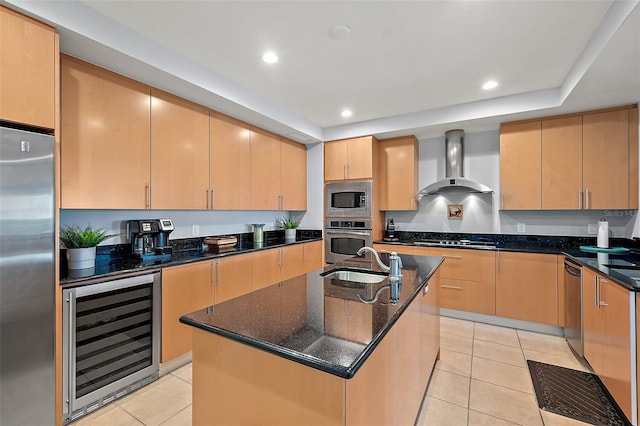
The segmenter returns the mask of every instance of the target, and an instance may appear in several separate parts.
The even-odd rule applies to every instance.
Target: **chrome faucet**
[[[380,251],[389,254],[389,266],[385,265],[381,260],[377,252],[372,247],[364,246],[357,251],[357,255],[360,256],[368,251],[373,254],[380,268],[389,273],[389,285],[381,287],[376,293],[374,298],[371,300],[365,300],[359,294],[358,296],[363,303],[375,303],[383,289],[388,287],[390,290],[390,301],[394,304],[398,302],[402,275],[401,273],[402,263],[400,256],[396,252],[392,252],[385,250]]]

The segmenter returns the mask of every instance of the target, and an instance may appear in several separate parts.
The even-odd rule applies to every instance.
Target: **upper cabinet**
[[[119,75],[65,55],[61,55],[61,108],[62,112],[61,151],[61,208],[114,209],[149,209],[150,181],[150,93],[149,87]]]
[[[554,118],[542,120],[542,135],[541,139],[542,155],[542,210],[562,210],[581,209],[582,203],[582,116],[572,116],[570,117]]]
[[[61,71],[62,89],[61,208],[110,209],[215,210],[306,210],[307,164],[306,147],[180,98],[63,54]]]
[[[629,109],[619,110],[583,115],[583,174],[584,196],[584,209],[626,209],[631,208],[629,204],[629,164],[631,160],[629,153]],[[637,154],[634,159],[637,164]],[[639,180],[636,175],[635,180]]]
[[[395,211],[408,210],[416,210],[418,205],[416,196],[418,191],[418,142],[414,136],[409,136],[383,140],[379,141],[380,163],[379,183],[380,191],[380,210],[391,210]]]
[[[54,29],[46,25],[0,5],[0,83],[0,119],[51,129],[55,128],[55,104],[56,68],[58,51]]]
[[[295,142],[281,139],[281,196],[282,210],[307,210],[307,151],[305,146]]]
[[[209,199],[209,113],[205,108],[152,88],[151,111],[151,207],[155,209],[204,209],[208,207]]]
[[[325,181],[358,179],[373,179],[374,157],[374,151],[377,140],[371,136],[328,142],[324,143],[324,173]]]
[[[211,208],[222,210],[251,210],[251,176],[250,172],[251,166],[251,131],[247,125],[239,121],[211,111],[210,118],[210,169],[209,173],[210,201]]]
[[[613,109],[506,124],[501,125],[500,144],[500,177],[501,191],[500,208],[506,210],[638,209],[638,107],[622,107]]]
[[[500,208],[511,210],[533,210],[541,208],[541,125],[540,121],[530,121],[532,122],[502,124],[500,132]]]
[[[300,144],[283,139],[278,136],[262,130],[253,128],[251,132],[251,205],[253,210],[306,210],[307,197],[306,184],[307,169],[306,164],[306,147]]]

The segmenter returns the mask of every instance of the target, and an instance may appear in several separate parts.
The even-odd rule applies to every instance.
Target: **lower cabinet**
[[[249,255],[241,255],[217,259],[213,261],[214,301],[216,304],[251,292],[252,266]]]
[[[304,272],[308,272],[322,267],[323,265],[323,256],[322,258],[323,242],[321,241],[312,242],[303,244],[303,260]]]
[[[457,249],[416,247],[413,253],[417,255],[436,256],[441,256],[446,259],[439,269],[440,277],[439,281],[440,305],[444,308],[488,315],[496,315],[495,296],[495,266],[496,252],[492,251],[468,249]]]
[[[497,261],[496,300],[496,316],[552,325],[558,325],[557,261],[557,255],[533,253],[509,252],[499,251]]]
[[[212,262],[199,262],[190,264],[164,268],[162,272],[161,337],[161,363],[167,362],[191,351],[191,344],[192,327],[179,323],[179,318],[185,314],[214,304],[214,288],[212,284]]]
[[[605,277],[586,267],[583,270],[584,356],[628,418],[632,420],[632,376],[631,372],[632,348],[631,306],[635,304],[635,295],[616,283],[611,282]]]
[[[255,290],[286,280],[307,272],[305,269],[305,246],[310,243],[298,244],[277,248],[258,251],[252,254],[252,264],[253,268],[252,289]],[[311,253],[309,253],[309,260],[306,262],[311,265]],[[318,249],[315,246],[309,250]]]

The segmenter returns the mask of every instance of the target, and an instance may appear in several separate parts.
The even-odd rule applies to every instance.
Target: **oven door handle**
[[[367,236],[371,236],[371,232],[367,232],[363,231],[364,232],[356,231],[331,231],[327,230],[326,233],[328,235],[348,235]]]

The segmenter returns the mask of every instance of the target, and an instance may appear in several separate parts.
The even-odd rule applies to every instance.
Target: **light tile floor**
[[[421,426],[430,425],[438,426],[525,425],[568,426],[585,425],[580,422],[539,410],[526,363],[528,359],[580,370],[589,369],[576,359],[563,338],[508,328],[443,317],[441,321],[441,357],[433,374],[417,424]],[[154,383],[79,420],[75,425],[81,426],[148,425],[178,426],[191,424],[191,363],[166,375]]]

